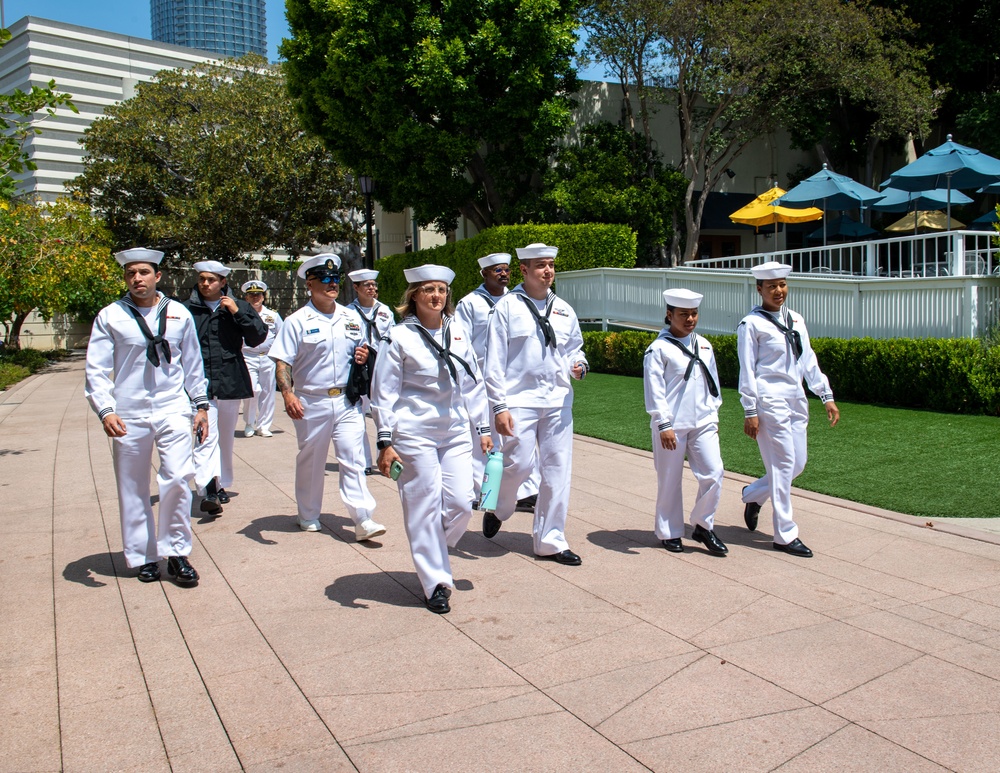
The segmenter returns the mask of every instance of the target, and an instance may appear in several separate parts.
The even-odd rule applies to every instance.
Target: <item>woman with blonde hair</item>
[[[372,414],[378,429],[378,467],[383,474],[397,479],[407,537],[428,610],[438,614],[450,612],[449,597],[454,586],[448,554],[464,533],[471,518],[473,494],[472,453],[488,453],[492,448],[484,388],[468,334],[454,319],[450,285],[455,273],[445,266],[426,265],[403,272],[409,284],[398,311],[403,321],[392,329],[391,342],[381,349],[375,368],[371,393]],[[473,450],[468,430],[470,416],[479,426],[480,448]]]

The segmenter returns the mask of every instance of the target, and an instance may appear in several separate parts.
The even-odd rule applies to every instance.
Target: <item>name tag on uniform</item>
[[[305,334],[308,335],[316,334],[320,332],[320,328],[312,328],[314,329],[307,330]]]

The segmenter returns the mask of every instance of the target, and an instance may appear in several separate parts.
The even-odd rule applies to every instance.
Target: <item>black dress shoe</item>
[[[161,575],[158,563],[154,562],[142,565],[140,568],[137,576],[140,582],[148,583],[158,581]]]
[[[198,573],[185,556],[172,556],[168,558],[167,569],[168,575],[170,575],[178,585],[189,585],[197,583],[199,579]]]
[[[725,556],[728,552],[728,548],[717,536],[714,531],[705,530],[701,525],[696,525],[692,535],[692,540],[703,543],[707,549],[709,553],[719,556]]]
[[[200,507],[201,511],[209,515],[216,515],[222,512],[222,508],[219,502],[216,494],[207,494],[202,500]]]
[[[217,495],[218,502],[222,505],[228,504],[231,500],[229,493],[225,489],[220,487],[218,490]]]
[[[569,566],[578,566],[582,564],[582,558],[568,549],[552,555],[538,556],[538,558],[555,561],[557,563]]]
[[[493,512],[488,511],[483,514],[483,533],[486,538],[491,539],[501,530],[502,521],[496,517]]]
[[[364,469],[364,476],[372,476],[381,474],[378,468],[373,466],[369,466]]]
[[[675,553],[681,553],[685,552],[681,538],[675,538],[671,539],[664,539],[660,542],[667,551]]]
[[[451,589],[442,583],[436,586],[431,598],[424,600],[428,610],[436,614],[445,614],[450,612],[450,606],[448,600],[451,594]]]
[[[515,511],[520,512],[527,512],[534,513],[537,501],[537,495],[531,495],[516,501]]]
[[[761,505],[754,502],[745,503],[744,512],[744,520],[747,527],[750,531],[754,531],[757,529],[758,521],[758,517],[761,509]],[[746,487],[742,489],[745,491]]]
[[[773,543],[773,549],[800,557],[813,557],[813,552],[799,539],[797,538],[790,543],[786,544]]]

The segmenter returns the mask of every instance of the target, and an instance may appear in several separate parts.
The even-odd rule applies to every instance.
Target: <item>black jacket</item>
[[[209,382],[208,395],[210,399],[242,399],[252,397],[253,393],[252,385],[242,352],[243,344],[252,347],[263,342],[268,335],[268,328],[258,315],[246,301],[235,298],[227,284],[222,293],[234,298],[238,311],[233,315],[220,306],[212,313],[195,286],[189,298],[184,304],[190,311],[194,319],[203,357],[205,372]]]

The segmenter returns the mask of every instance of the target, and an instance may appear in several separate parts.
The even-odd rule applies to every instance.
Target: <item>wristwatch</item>
[[[380,451],[392,446],[392,440],[380,440],[376,442],[377,450]]]

